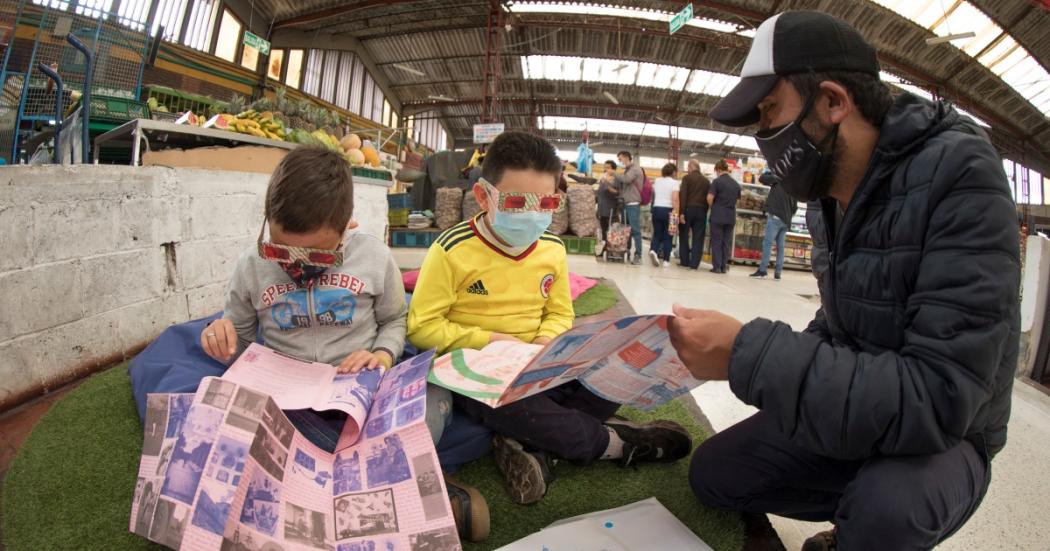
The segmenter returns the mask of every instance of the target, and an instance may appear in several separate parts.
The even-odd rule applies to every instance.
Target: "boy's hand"
[[[363,369],[367,369],[371,370],[392,364],[392,359],[389,354],[382,350],[374,352],[362,349],[351,353],[337,368],[337,372],[341,374],[350,373],[356,373]]]
[[[226,362],[230,360],[236,352],[238,341],[236,331],[231,321],[224,318],[220,318],[203,329],[200,339],[201,345],[205,352],[211,357],[222,362]]]
[[[490,344],[499,341],[510,341],[523,342],[517,338],[513,336],[505,334],[493,332],[490,337],[489,342]]]
[[[539,337],[534,338],[532,342],[533,344],[544,345],[550,343],[552,339],[549,337],[541,336],[537,336]]]

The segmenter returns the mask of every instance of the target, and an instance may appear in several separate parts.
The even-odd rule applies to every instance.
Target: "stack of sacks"
[[[573,234],[579,237],[593,237],[597,234],[598,222],[596,212],[596,200],[595,193],[591,186],[575,184],[569,186],[568,194],[569,204],[569,226]]]
[[[435,221],[438,229],[444,230],[462,221],[461,214],[463,189],[446,187],[437,189],[436,193],[435,210]]]
[[[567,200],[566,194],[558,192],[562,197],[562,202],[563,208],[552,215],[552,223],[547,230],[556,235],[563,235],[568,231],[569,225],[569,210],[566,204]]]

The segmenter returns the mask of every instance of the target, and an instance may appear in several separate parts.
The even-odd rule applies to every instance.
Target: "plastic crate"
[[[214,105],[215,100],[207,97],[183,92],[173,89],[161,86],[149,86],[145,88],[145,98],[155,98],[158,104],[166,106],[172,113],[180,114],[186,111],[191,110],[195,113],[208,116],[210,108]]]
[[[408,230],[390,229],[390,246],[400,248],[428,248],[437,238],[442,232],[439,230]]]
[[[412,197],[407,193],[387,194],[388,208],[392,210],[397,209],[412,209]]]
[[[559,236],[565,246],[568,254],[594,255],[596,246],[596,242],[595,238],[583,238],[572,236]]]
[[[392,227],[404,227],[408,225],[408,220],[410,212],[410,209],[406,208],[391,208],[388,212],[388,224]]]
[[[92,95],[90,101],[90,122],[104,122],[121,124],[128,121],[141,118],[146,119],[150,118],[150,110],[146,103],[123,98],[99,95]]]
[[[381,170],[369,167],[359,166],[354,166],[352,169],[352,176],[357,177],[368,178],[376,180],[379,180],[393,184],[393,175],[388,170]]]

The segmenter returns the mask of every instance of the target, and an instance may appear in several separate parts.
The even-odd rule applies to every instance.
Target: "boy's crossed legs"
[[[586,465],[600,459],[616,460],[621,466],[642,462],[671,462],[686,456],[691,450],[691,440],[686,430],[672,421],[661,421],[640,425],[612,416],[621,405],[596,396],[578,382],[574,381],[498,408],[493,408],[469,398],[453,395],[456,406],[497,433],[493,443],[496,462],[504,476],[509,493],[516,502],[523,504],[533,503],[542,498],[554,477],[552,469],[557,459],[563,459],[579,465]]]

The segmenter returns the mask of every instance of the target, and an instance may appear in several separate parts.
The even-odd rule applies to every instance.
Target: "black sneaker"
[[[669,463],[685,457],[690,453],[692,447],[691,436],[679,423],[667,420],[660,420],[640,425],[617,417],[606,421],[606,426],[611,427],[624,442],[623,455],[617,462],[618,466],[625,467],[644,462],[656,462]]]
[[[553,469],[554,461],[549,455],[543,452],[532,452],[525,450],[521,443],[511,438],[497,434],[492,442],[495,461],[504,478],[505,487],[515,503],[526,505],[538,502],[545,494],[549,485],[554,479]]]
[[[780,281],[781,279],[781,274],[778,273],[774,275],[774,279],[777,281]]]
[[[767,272],[761,270],[757,270],[757,271],[750,275],[749,277],[758,279],[765,278],[768,276]],[[779,279],[779,275],[777,275],[775,279]]]

